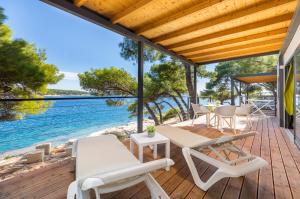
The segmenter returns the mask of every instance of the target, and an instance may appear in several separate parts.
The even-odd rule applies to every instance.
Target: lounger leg
[[[99,191],[96,187],[94,190],[95,191],[96,199],[101,199],[101,196]]]
[[[196,115],[195,113],[192,121],[192,126],[194,123],[194,121],[196,117]]]
[[[130,141],[130,150],[133,155],[134,153],[134,144],[131,138]]]
[[[166,193],[154,178],[149,174],[148,174],[145,179],[145,183],[148,188],[150,192],[151,196],[152,199],[169,199],[169,197]]]
[[[157,144],[153,145],[153,158],[156,159],[157,159]]]
[[[141,145],[138,146],[139,156],[139,160],[142,164],[143,162],[143,146]]]
[[[250,116],[246,116],[247,121],[250,129],[252,128],[252,122],[249,117]]]
[[[209,126],[210,118],[210,114],[208,114],[210,113],[206,114],[206,122],[208,128]]]
[[[233,119],[233,126],[234,134],[236,134],[236,116],[233,116],[232,121]]]
[[[165,157],[169,159],[170,159],[170,141],[168,141],[165,146]],[[166,170],[169,171],[170,169],[170,167],[167,167]]]
[[[73,182],[69,185],[67,195],[67,199],[75,199],[75,196],[77,192],[77,182],[75,181]]]
[[[186,147],[182,149],[182,152],[187,163],[191,173],[194,181],[197,186],[203,190],[206,191],[214,184],[218,181],[223,178],[227,177],[229,176],[224,173],[219,171],[219,169],[206,181],[208,182],[203,182],[200,178],[197,170],[191,156],[190,149]]]

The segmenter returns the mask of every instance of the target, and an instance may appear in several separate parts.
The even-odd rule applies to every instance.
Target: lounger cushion
[[[175,127],[164,125],[166,126],[162,125],[156,127],[157,132],[169,138],[172,143],[182,148],[185,147],[193,148],[194,147],[201,145],[201,144],[211,140],[210,138],[199,135],[186,130]]]
[[[141,164],[135,157],[134,155],[130,153],[126,147],[113,135],[100,135],[102,136],[88,137],[79,140],[77,144],[76,172],[76,179],[82,179],[91,176],[118,170],[132,166],[136,165]]]

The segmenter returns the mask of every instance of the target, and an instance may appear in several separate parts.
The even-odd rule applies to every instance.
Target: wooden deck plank
[[[269,136],[271,152],[272,166],[273,173],[273,177],[275,193],[275,197],[278,198],[292,198],[292,196],[289,184],[284,166],[281,153],[278,144],[277,139],[275,133],[275,129],[271,128],[270,130],[269,128]]]
[[[229,181],[223,194],[222,198],[225,199],[230,199],[239,198],[242,186],[244,181],[244,177],[242,178],[233,178],[229,179]],[[244,144],[243,149],[244,150],[250,151],[252,147],[254,139],[254,137],[252,137],[246,139]],[[257,129],[257,121],[253,122],[253,125],[251,129],[252,131],[256,131]]]
[[[259,171],[255,171],[257,172],[250,173],[245,176],[241,191],[240,198],[243,199],[253,199],[257,198],[257,191],[258,185]],[[250,152],[254,155],[260,156],[261,139],[263,126],[263,120],[259,120],[257,126],[257,130],[258,134],[255,135],[252,147]]]
[[[299,186],[300,188],[300,183],[299,178],[300,180],[300,174],[296,164],[287,146],[286,145],[284,140],[281,134],[281,132],[279,128],[274,128],[274,132],[277,139],[277,144],[278,142],[279,149],[282,155],[282,158],[284,166],[287,176],[289,184],[293,197],[294,198],[300,198],[300,191]],[[272,125],[276,125],[273,123],[272,121]]]
[[[270,198],[270,199],[274,198],[273,176],[272,168],[272,164],[269,139],[269,134],[270,128],[274,128],[270,124],[270,120],[268,120],[267,128],[263,128],[262,138],[261,147],[261,157],[267,161],[268,162],[268,166],[261,169],[260,172],[259,183],[258,194],[258,198],[261,199]]]

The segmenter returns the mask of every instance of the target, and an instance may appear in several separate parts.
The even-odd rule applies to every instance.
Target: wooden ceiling
[[[277,81],[277,77],[276,73],[262,73],[260,74],[248,74],[234,77],[234,79],[241,81],[245,83],[251,84],[254,83],[268,83],[275,82]]]
[[[148,39],[196,63],[204,63],[260,54],[265,53],[278,52],[282,45],[292,18],[296,8],[297,0],[137,0],[74,0],[75,5],[79,7],[83,6],[104,16],[112,21],[112,23],[119,24]]]

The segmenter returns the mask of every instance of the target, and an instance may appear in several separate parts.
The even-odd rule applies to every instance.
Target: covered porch
[[[138,82],[137,133],[143,132],[144,107],[143,102],[144,46],[146,45],[165,53],[184,63],[193,79],[190,83],[190,101],[197,104],[197,67],[207,64],[259,55],[278,54],[280,50],[285,50],[290,41],[287,37],[289,27],[295,21],[294,14],[299,12],[299,7],[296,0],[258,1],[244,1],[236,0],[220,1],[180,1],[176,3],[169,1],[120,1],[66,0],[42,0],[42,1],[134,40],[137,42],[138,60],[137,64],[138,70],[137,76]],[[279,127],[278,119],[274,117],[262,119],[253,119],[253,130],[259,132],[254,136],[236,144],[255,155],[260,156],[268,162],[268,166],[259,171],[237,178],[225,178],[217,183],[207,191],[203,191],[194,184],[191,174],[179,147],[171,144],[171,158],[175,163],[168,172],[161,169],[152,173],[153,176],[171,198],[300,198],[300,153],[284,128]],[[43,165],[38,169],[4,181],[0,183],[0,198],[65,198],[69,184],[75,179],[75,159],[67,158],[55,164]],[[211,138],[219,137],[223,135],[220,131],[214,128],[205,126],[202,116],[192,126],[190,120],[175,125],[194,133]],[[143,183],[136,186],[108,194],[103,195],[103,198],[150,198],[150,194]],[[207,179],[217,169],[203,161],[195,159],[197,169],[202,178]],[[152,151],[148,147],[144,152],[145,161],[152,161]],[[248,131],[244,121],[238,120],[238,131]],[[158,147],[158,158],[163,155],[164,148]],[[123,144],[129,149],[129,139],[124,139]],[[212,153],[208,154],[212,157],[217,157]]]

